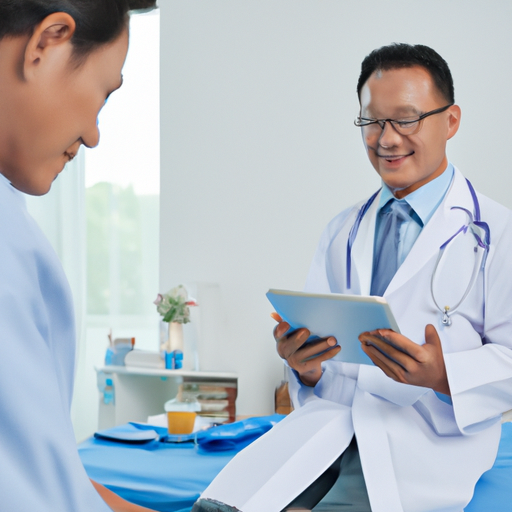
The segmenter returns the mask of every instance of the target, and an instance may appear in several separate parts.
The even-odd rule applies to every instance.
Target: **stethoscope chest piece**
[[[444,311],[442,319],[442,324],[449,327],[452,323],[449,313],[450,308],[449,306],[445,306],[444,309]]]

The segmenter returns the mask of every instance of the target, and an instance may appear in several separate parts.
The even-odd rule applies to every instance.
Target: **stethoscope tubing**
[[[443,325],[451,326],[451,317],[458,309],[465,300],[473,288],[478,278],[480,271],[484,270],[490,245],[490,229],[487,223],[482,222],[479,202],[475,191],[470,181],[466,177],[466,182],[472,198],[474,210],[474,214],[462,207],[454,207],[451,209],[460,209],[466,212],[470,219],[469,223],[464,225],[453,235],[441,245],[432,275],[430,285],[432,298],[437,309],[441,312]],[[475,253],[480,255],[480,257],[475,256],[475,262],[471,277],[464,293],[459,301],[453,307],[447,306],[441,307],[435,297],[434,289],[435,279],[439,265],[445,252],[446,247],[461,233],[466,234],[468,230],[472,233],[476,240]],[[352,248],[357,236],[361,222],[381,190],[379,189],[362,205],[357,214],[355,221],[350,230],[347,243],[346,268],[346,277],[347,289],[351,289],[351,258]],[[475,226],[484,232],[484,238],[477,234],[473,226]]]
[[[430,285],[432,298],[436,307],[442,314],[442,325],[450,326],[452,322],[450,317],[454,314],[465,300],[474,286],[478,278],[480,271],[484,269],[487,256],[488,250],[480,247],[475,253],[481,256],[475,256],[475,262],[470,280],[462,297],[454,306],[447,306],[441,307],[436,299],[434,291],[435,278],[437,273],[438,267],[445,253],[445,250],[448,244],[443,244],[439,251],[432,275]],[[462,232],[459,230],[458,235]]]

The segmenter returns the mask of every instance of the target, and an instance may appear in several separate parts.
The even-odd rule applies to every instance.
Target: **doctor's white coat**
[[[372,512],[460,512],[471,499],[474,487],[482,473],[491,468],[496,456],[501,430],[500,422],[502,413],[512,408],[512,212],[478,193],[482,219],[491,227],[491,243],[486,265],[465,301],[453,316],[451,326],[444,326],[431,294],[431,282],[440,246],[468,222],[468,215],[460,207],[474,213],[474,204],[465,179],[457,169],[450,189],[394,277],[384,295],[390,304],[402,333],[420,344],[424,343],[424,328],[429,323],[435,326],[441,338],[453,405],[442,402],[431,389],[396,383],[375,366],[350,364],[332,360],[323,363],[324,373],[315,388],[303,387],[292,374],[290,381],[291,396],[297,410],[234,459],[202,495],[239,507],[243,512],[278,512],[320,475],[348,445],[355,433]],[[347,238],[362,203],[341,213],[332,220],[323,234],[308,277],[306,290],[311,292],[368,295],[370,290],[377,197],[361,222],[352,250],[351,290],[346,288],[346,264]],[[439,305],[453,305],[463,296],[474,265],[474,237],[463,235],[448,247],[436,273],[434,293]],[[251,484],[235,481],[243,478],[244,471],[251,473]]]

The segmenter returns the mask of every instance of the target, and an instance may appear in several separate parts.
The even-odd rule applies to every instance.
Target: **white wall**
[[[455,80],[456,99],[463,111],[462,128],[449,146],[449,155],[481,191],[508,206],[512,206],[512,171],[508,163],[512,122],[512,97],[509,91],[512,77],[512,3],[506,0],[488,2],[463,0],[395,1],[365,0],[161,0],[161,280],[161,291],[183,282],[219,283],[219,288],[204,288],[202,308],[211,315],[202,328],[200,368],[240,372],[239,413],[269,414],[273,405],[273,390],[282,377],[282,367],[275,352],[269,306],[264,295],[269,287],[301,289],[321,230],[332,215],[374,191],[380,184],[363,151],[359,131],[351,124],[359,109],[355,89],[361,61],[372,49],[395,41],[432,45],[449,63]]]

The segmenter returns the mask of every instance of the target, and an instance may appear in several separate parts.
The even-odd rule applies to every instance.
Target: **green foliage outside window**
[[[109,183],[98,183],[86,190],[87,244],[87,314],[92,315],[139,315],[152,313],[154,307],[152,303],[157,284],[152,281],[158,273],[155,269],[158,262],[158,228],[153,220],[158,218],[159,199],[157,195],[140,196],[135,194],[132,185],[125,188]]]

